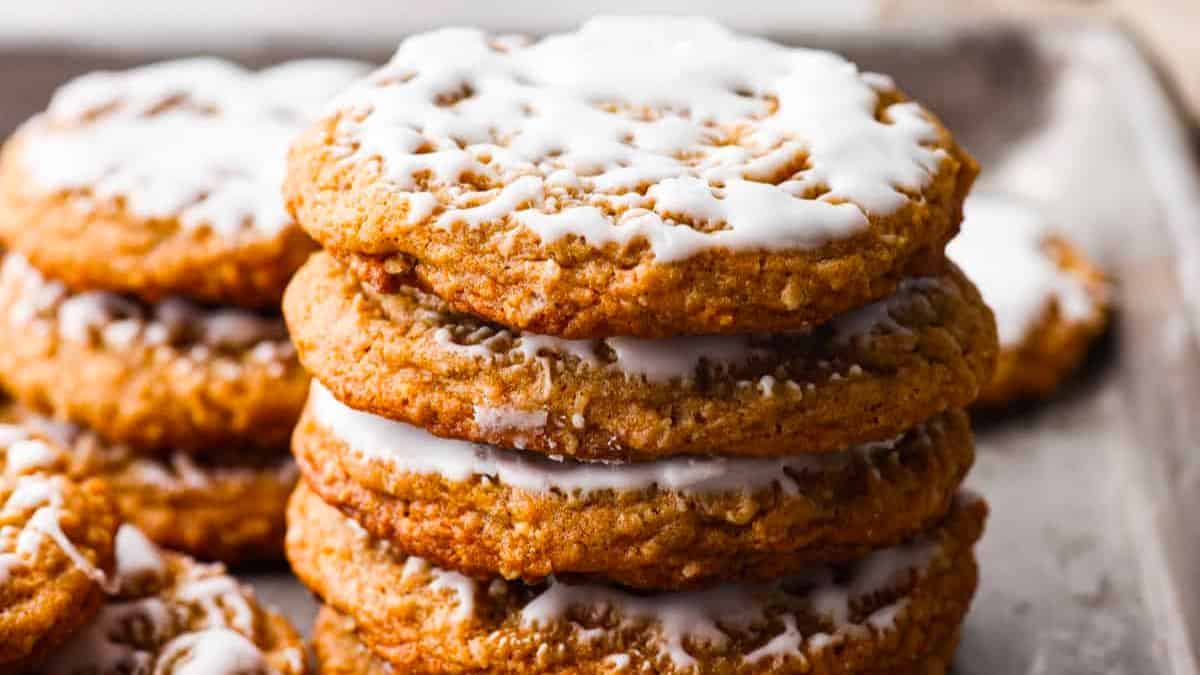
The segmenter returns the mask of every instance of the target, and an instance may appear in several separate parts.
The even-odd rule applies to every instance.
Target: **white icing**
[[[716,371],[731,369],[772,355],[771,347],[754,336],[684,336],[661,339],[618,337],[595,340],[569,340],[552,336],[516,332],[474,324],[456,324],[453,314],[430,311],[423,318],[438,327],[432,331],[433,340],[442,348],[464,357],[486,361],[517,354],[530,363],[547,355],[576,357],[584,367],[611,369],[629,378],[642,378],[651,383],[694,380],[700,370],[706,367]],[[935,276],[905,279],[891,296],[838,316],[828,323],[835,343],[842,344],[880,334],[910,334],[909,330],[892,317],[893,313],[914,302],[923,301],[922,295],[931,291],[957,293],[955,288]],[[774,394],[774,382],[760,378],[756,383],[765,397]],[[846,374],[856,376],[863,373],[861,365],[851,363]],[[512,411],[518,414],[531,414],[531,411]],[[843,376],[833,372],[833,380]],[[600,355],[611,354],[608,361]],[[484,424],[477,413],[477,423]]]
[[[206,625],[215,626],[228,626],[248,635],[254,633],[254,616],[253,609],[245,596],[242,588],[234,578],[224,574],[215,574],[211,571],[218,568],[201,568],[195,578],[181,585],[175,592],[175,598],[179,601],[198,605],[203,609],[206,617]]]
[[[13,484],[13,488],[0,511],[8,520],[28,513],[23,527],[0,538],[0,554],[5,556],[0,566],[5,571],[0,576],[0,581],[6,581],[12,569],[22,564],[34,561],[41,555],[43,540],[48,539],[62,551],[76,568],[97,583],[107,587],[109,583],[108,576],[83,554],[62,530],[63,506],[63,478],[59,476],[30,475],[18,477]]]
[[[253,614],[242,588],[216,565],[191,568],[177,586],[158,591],[156,595],[125,601],[109,600],[96,617],[60,648],[42,670],[48,675],[116,675],[129,672],[144,675],[266,675],[277,672],[268,665],[260,649],[245,636],[254,636]],[[168,563],[138,529],[125,524],[119,529],[116,543],[117,579],[124,585],[150,574],[162,580]]]
[[[982,194],[972,196],[966,203],[962,233],[948,245],[947,255],[959,265],[978,287],[985,301],[994,311],[1001,345],[1010,348],[1019,345],[1035,326],[1052,301],[1056,302],[1065,320],[1083,322],[1095,317],[1099,307],[1082,281],[1062,268],[1046,251],[1045,242],[1053,233],[1044,215],[1031,205],[1017,199],[996,195]]]
[[[61,452],[43,441],[35,439],[27,439],[14,442],[8,445],[6,450],[1,451],[4,457],[5,475],[11,477],[29,473],[36,469],[42,469],[52,466],[62,458]]]
[[[208,228],[230,238],[248,230],[269,236],[291,224],[279,194],[284,175],[286,146],[328,98],[367,71],[364,64],[334,61],[296,62],[254,73],[212,58],[165,62],[121,72],[92,72],[65,85],[56,92],[47,111],[26,124],[22,159],[36,185],[47,191],[90,190],[90,198],[79,203],[86,210],[119,198],[134,215],[149,219],[176,217],[185,228]]]
[[[118,587],[123,587],[133,580],[147,576],[160,577],[166,571],[166,563],[158,549],[141,530],[131,524],[125,523],[118,528],[115,540],[115,556],[116,560],[115,577]]]
[[[97,342],[113,349],[127,349],[139,344],[150,346],[176,346],[194,344],[212,349],[249,350],[257,360],[274,357],[278,362],[289,359],[295,354],[287,340],[286,327],[281,319],[263,317],[246,311],[229,308],[208,309],[181,298],[169,298],[157,303],[145,305],[118,294],[104,291],[92,291],[71,294],[60,282],[47,279],[21,255],[9,252],[0,266],[0,283],[14,295],[7,319],[16,326],[53,326],[62,338],[86,344]],[[208,352],[194,355],[207,359]]]
[[[941,548],[936,543],[922,539],[872,553],[850,566],[844,579],[837,579],[831,566],[814,566],[800,575],[765,584],[726,584],[703,590],[637,595],[611,587],[551,580],[549,586],[520,611],[523,624],[534,626],[566,621],[572,609],[588,616],[599,616],[610,610],[625,625],[645,625],[653,629],[659,649],[680,669],[698,665],[687,645],[703,643],[719,646],[729,643],[729,629],[745,630],[752,626],[762,626],[770,616],[779,616],[784,629],[758,648],[743,656],[750,662],[779,658],[803,658],[802,649],[817,649],[835,639],[894,630],[894,622],[904,609],[906,598],[878,610],[861,623],[852,619],[850,603],[902,585],[912,574],[922,575]],[[813,614],[831,626],[832,633],[801,634],[792,613],[798,610]]]
[[[159,659],[160,664],[169,664],[173,666],[169,672],[174,675],[265,675],[275,672],[266,661],[262,652],[242,634],[224,627],[215,627],[179,636],[165,646]]]
[[[469,620],[475,611],[475,595],[476,585],[474,580],[457,572],[431,567],[428,572],[433,576],[433,582],[428,586],[434,590],[448,590],[454,595],[457,604],[450,618],[452,623],[460,625]]]
[[[926,146],[937,138],[935,127],[916,103],[891,104],[882,123],[876,119],[880,82],[831,52],[791,48],[731,32],[702,19],[601,17],[585,23],[579,31],[522,44],[499,43],[480,31],[458,27],[407,38],[387,65],[337,99],[335,106],[345,111],[336,133],[347,157],[361,162],[380,157],[385,181],[409,203],[409,223],[432,217],[439,227],[506,220],[550,242],[572,234],[594,245],[645,239],[659,262],[681,260],[707,248],[754,249],[808,248],[861,231],[870,215],[892,213],[907,200],[900,190],[918,191],[927,185],[945,153]],[[448,193],[445,209],[433,217],[428,196],[430,190]],[[461,181],[485,183],[478,192],[467,192]]]
[[[642,462],[591,462],[569,459],[557,460],[538,454],[437,437],[418,427],[353,409],[337,400],[324,386],[313,381],[309,405],[315,421],[367,460],[378,461],[403,472],[437,475],[451,481],[464,481],[481,475],[515,488],[536,492],[558,491],[583,493],[605,490],[640,490],[654,487],[688,493],[710,493],[765,489],[776,485],[787,495],[799,494],[796,474],[816,472],[846,463],[862,455],[894,448],[899,439],[881,443],[866,444],[840,452],[777,458],[681,457]]]
[[[502,431],[511,430],[535,430],[546,426],[549,414],[545,411],[523,411],[510,408],[483,406],[476,405],[473,410],[473,418],[475,422],[481,429]]]
[[[98,675],[116,675],[120,673],[133,673],[147,675],[153,672],[154,655],[129,644],[128,635],[135,630],[145,631],[142,639],[158,640],[165,639],[175,621],[174,615],[162,599],[152,597],[128,602],[111,602],[103,606],[97,615],[64,645],[57,649],[42,669],[43,675],[82,675],[89,672]]]

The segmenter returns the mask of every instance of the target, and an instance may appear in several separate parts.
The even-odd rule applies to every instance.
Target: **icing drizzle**
[[[813,330],[770,336],[739,335],[723,336],[684,336],[660,339],[617,337],[594,340],[571,340],[552,336],[518,332],[481,323],[469,316],[452,313],[437,299],[412,289],[403,289],[419,307],[414,313],[417,319],[433,327],[432,339],[440,347],[455,354],[483,361],[519,356],[526,362],[535,362],[547,355],[575,358],[586,368],[611,368],[630,378],[640,378],[652,383],[693,382],[703,368],[716,372],[736,368],[757,360],[770,360],[779,353],[786,357],[803,353],[795,348],[774,346],[790,340],[798,341],[813,334]],[[903,280],[892,295],[836,317],[819,330],[828,330],[831,345],[840,346],[868,340],[877,335],[912,334],[909,329],[893,318],[893,314],[912,304],[926,302],[925,295],[931,293],[958,293],[954,286],[937,277],[916,277]],[[823,345],[817,345],[811,358],[823,370],[828,370],[829,362],[820,360]],[[774,392],[775,377],[763,382],[756,382],[765,396]],[[851,377],[862,373],[861,366],[850,364],[844,373],[833,373],[838,377]],[[798,382],[783,382],[797,391]]]
[[[731,32],[710,21],[697,19],[600,17],[588,21],[576,32],[551,36],[536,42],[498,39],[477,30],[453,27],[405,39],[389,63],[334,101],[341,115],[335,139],[348,161],[381,160],[384,183],[408,202],[408,225],[430,221],[436,228],[499,222],[534,233],[546,243],[575,235],[593,246],[644,240],[660,263],[685,259],[705,249],[806,249],[863,231],[870,215],[891,214],[908,200],[903,191],[921,191],[938,170],[946,152],[932,147],[938,131],[920,106],[912,102],[886,103],[887,79],[860,73],[853,64],[829,52],[788,47]]]
[[[75,204],[86,211],[119,199],[135,216],[148,219],[176,218],[184,228],[207,228],[228,238],[244,234],[273,235],[291,224],[279,194],[288,142],[329,97],[366,72],[366,65],[348,61],[299,61],[254,73],[227,62],[207,58],[164,62],[121,72],[94,72],[67,83],[55,93],[47,111],[29,122],[22,133],[27,136],[21,159],[36,185],[46,191],[76,191]]]
[[[313,380],[309,408],[317,423],[342,440],[355,452],[368,460],[382,462],[400,471],[436,475],[450,481],[464,481],[480,475],[529,492],[561,491],[576,494],[607,490],[636,490],[654,488],[691,493],[737,492],[769,488],[776,485],[784,494],[799,495],[798,474],[822,471],[894,449],[903,436],[884,442],[866,444],[840,452],[765,459],[715,457],[683,457],[641,462],[558,460],[538,454],[437,437],[418,427],[356,410],[338,401],[326,388]],[[925,436],[924,428],[908,432]]]
[[[1095,299],[1081,280],[1064,269],[1046,252],[1046,241],[1053,233],[1043,214],[1034,207],[1015,198],[997,195],[982,194],[972,196],[966,203],[962,233],[947,246],[947,255],[959,264],[979,289],[984,300],[994,311],[1001,346],[1010,348],[1018,346],[1036,326],[1051,302],[1055,302],[1066,321],[1085,322],[1095,318],[1099,310]]]
[[[942,553],[942,545],[931,535],[924,535],[913,541],[872,553],[855,563],[840,566],[814,565],[800,574],[773,582],[758,584],[730,583],[703,590],[637,594],[614,587],[552,579],[532,592],[532,597],[518,612],[521,625],[533,628],[567,623],[576,639],[584,641],[603,639],[608,629],[586,628],[575,620],[582,616],[624,629],[649,630],[658,656],[668,658],[676,668],[685,669],[700,665],[689,649],[702,643],[722,648],[738,635],[765,629],[778,621],[778,631],[757,648],[740,655],[743,660],[753,662],[792,658],[804,659],[805,651],[820,651],[847,640],[893,631],[909,603],[904,595],[862,617],[855,609],[862,600],[894,592],[926,574],[931,563]],[[445,615],[448,622],[465,622],[473,616],[480,598],[523,594],[524,585],[495,579],[487,585],[430,565],[426,560],[410,556],[404,560],[403,580],[426,574],[430,590],[445,592],[456,602],[454,611]],[[817,618],[802,631],[796,619],[800,615]],[[354,531],[361,531],[351,519],[344,520]],[[507,639],[497,633],[482,639]]]
[[[232,308],[205,308],[178,297],[151,304],[140,303],[120,294],[104,291],[72,293],[60,282],[47,279],[21,255],[8,252],[0,266],[0,285],[10,304],[7,319],[14,326],[54,331],[62,338],[84,344],[97,344],[114,349],[126,349],[136,346],[186,348],[188,355],[202,361],[217,352],[244,351],[279,375],[284,373],[283,365],[295,356],[283,321]]]
[[[224,573],[219,565],[205,566],[188,562],[173,566],[143,534],[131,525],[122,525],[117,535],[116,594],[92,621],[62,647],[40,671],[50,675],[115,675],[126,673],[165,675],[270,675],[278,673],[252,639],[257,628],[250,592]],[[304,659],[298,653],[283,656],[301,665]]]

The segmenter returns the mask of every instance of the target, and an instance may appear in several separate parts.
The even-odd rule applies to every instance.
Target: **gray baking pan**
[[[1200,189],[1190,140],[1158,79],[1127,37],[1105,25],[1069,23],[1046,26],[1003,25],[810,36],[784,35],[783,39],[835,48],[869,68],[893,75],[904,89],[936,110],[985,166],[979,188],[1013,193],[1037,202],[1113,274],[1119,310],[1114,327],[1080,378],[1052,401],[980,422],[978,464],[968,483],[988,498],[994,511],[980,551],[983,579],[956,663],[955,673],[987,675],[1197,674],[1196,645],[1200,630],[1200,525],[1192,517],[1200,512],[1200,367]],[[0,48],[0,130],[6,130],[43,106],[52,87],[70,74],[103,66],[121,66],[166,56],[133,52],[98,54],[60,47]],[[316,605],[285,571],[244,571],[265,598],[307,627]],[[275,61],[314,49],[276,46],[233,55],[253,64]],[[386,59],[385,46],[366,57]]]

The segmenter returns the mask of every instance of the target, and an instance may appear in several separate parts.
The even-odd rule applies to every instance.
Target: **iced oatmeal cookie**
[[[904,96],[887,77],[862,72],[839,56],[734,34],[710,22],[692,19],[593,19],[577,31],[533,41],[450,28],[408,38],[388,64],[343,94],[291,147],[285,190],[288,207],[304,229],[381,291],[403,283],[436,293],[454,307],[515,328],[568,338],[744,333],[805,328],[892,293],[903,278],[928,272],[958,228],[963,200],[978,170],[975,164],[931,113]]]
[[[997,344],[992,316],[969,281],[953,265],[932,276],[904,280],[893,295],[811,329],[778,335],[690,336],[656,340],[628,338],[576,341],[518,332],[451,311],[434,296],[409,289],[382,295],[363,285],[327,254],[317,254],[298,272],[285,297],[284,312],[305,368],[339,399],[354,408],[420,426],[437,435],[584,459],[641,459],[688,453],[757,456],[830,452],[863,442],[887,440],[939,413],[968,405],[991,377]]]

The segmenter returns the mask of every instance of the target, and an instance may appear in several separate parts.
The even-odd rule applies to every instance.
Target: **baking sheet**
[[[980,427],[978,461],[969,484],[988,498],[994,511],[981,549],[982,582],[953,672],[965,675],[1195,674],[1200,604],[1200,528],[1189,516],[1200,511],[1200,422],[1192,412],[1200,401],[1200,358],[1196,338],[1200,307],[1200,191],[1188,139],[1159,85],[1128,39],[1106,26],[1072,23],[1035,27],[1015,25],[810,37],[787,35],[782,39],[836,48],[869,68],[892,74],[906,90],[938,112],[985,166],[979,188],[1014,193],[1037,201],[1121,282],[1113,289],[1121,308],[1113,332],[1097,351],[1082,377],[1054,401],[986,422]],[[8,129],[43,106],[52,87],[68,75],[101,66],[118,67],[165,56],[135,52],[99,54],[50,48],[0,50],[0,83],[8,94],[0,104],[0,131]],[[286,571],[243,570],[262,596],[307,627],[316,606]],[[254,64],[276,61],[303,50],[274,46],[233,56]],[[382,61],[388,50],[382,46],[367,57]]]

